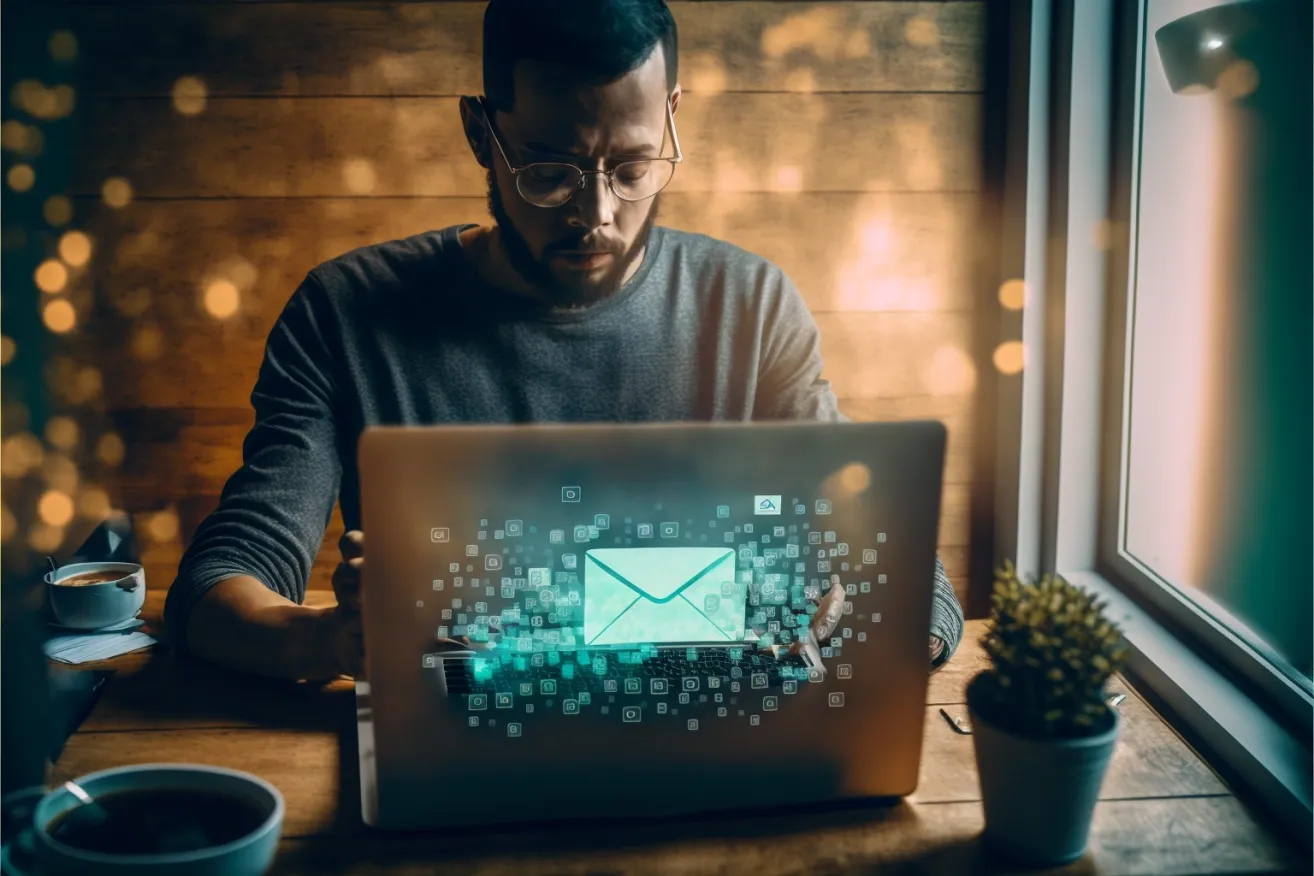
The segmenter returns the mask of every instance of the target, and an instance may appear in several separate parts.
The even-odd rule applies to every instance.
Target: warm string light
[[[44,323],[49,330],[57,334],[63,334],[69,332],[75,327],[77,319],[74,307],[68,300],[62,298],[51,301],[45,305],[42,311],[42,318]]]
[[[34,273],[34,281],[40,290],[48,294],[56,294],[64,290],[69,280],[68,268],[59,261],[54,259],[48,259],[40,264]]]
[[[1014,340],[1001,343],[993,353],[993,363],[1000,373],[1007,375],[1015,375],[1021,373],[1024,368],[1025,360],[1025,349],[1022,342]]]
[[[113,177],[106,180],[102,186],[101,194],[103,202],[108,206],[114,209],[120,209],[129,205],[133,197],[132,185],[123,177]]]
[[[59,241],[58,248],[61,259],[71,267],[82,267],[89,262],[92,252],[92,242],[89,236],[80,231],[71,231],[64,234]]]
[[[21,193],[28,191],[35,185],[35,171],[30,165],[21,163],[11,166],[6,176],[7,183],[13,191]]]

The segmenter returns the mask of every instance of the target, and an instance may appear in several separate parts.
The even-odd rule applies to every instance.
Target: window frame
[[[1011,21],[1009,94],[1026,96],[1026,109],[1011,114],[1002,200],[1005,219],[995,285],[1021,274],[1026,286],[1025,311],[1001,316],[998,341],[1022,339],[1026,353],[1023,375],[999,379],[997,457],[994,461],[996,559],[1012,558],[1023,574],[1056,571],[1106,600],[1113,617],[1121,623],[1131,652],[1127,674],[1231,783],[1307,843],[1311,840],[1311,728],[1314,724],[1314,691],[1280,669],[1281,658],[1256,648],[1216,620],[1231,615],[1208,599],[1192,600],[1122,551],[1131,317],[1142,87],[1155,59],[1146,26],[1147,0],[1011,0],[997,6]],[[1119,233],[1105,236],[1106,250],[1095,241],[1095,227],[1108,220]]]

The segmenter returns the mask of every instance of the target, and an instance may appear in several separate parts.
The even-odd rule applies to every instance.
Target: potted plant
[[[967,698],[986,823],[983,840],[987,847],[1012,859],[1035,865],[1056,865],[1077,859],[1085,850],[1093,811],[1119,730],[1119,716],[1106,702],[1105,683],[1123,664],[1126,654],[1120,629],[1104,616],[1104,604],[1058,575],[1046,575],[1038,582],[1022,582],[1010,562],[997,572],[992,598],[992,614],[982,643],[992,665],[969,683]]]

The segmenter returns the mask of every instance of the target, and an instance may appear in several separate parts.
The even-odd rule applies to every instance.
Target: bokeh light
[[[90,260],[92,251],[92,242],[89,236],[80,231],[71,231],[64,234],[60,239],[58,247],[60,258],[71,267],[82,267]]]
[[[16,344],[13,339],[8,336],[0,336],[0,366],[4,366],[12,362],[16,354]]]
[[[802,174],[799,168],[791,165],[775,167],[773,191],[796,193],[803,190]]]
[[[42,465],[45,453],[43,445],[35,436],[29,433],[21,433],[5,439],[0,447],[0,471],[5,477],[21,478],[31,470]]]
[[[59,260],[49,259],[40,264],[34,273],[34,280],[38,288],[45,293],[54,294],[61,292],[67,285],[69,277],[67,268]]]
[[[348,159],[344,162],[342,174],[344,183],[349,191],[355,194],[370,194],[374,189],[377,182],[376,172],[372,163],[365,159]]]
[[[54,452],[46,455],[42,465],[42,475],[48,486],[71,496],[76,493],[80,482],[80,477],[76,464],[64,454],[58,452]]]
[[[61,227],[69,223],[73,217],[73,205],[70,199],[63,195],[51,195],[43,204],[43,215],[47,223],[55,227]]]
[[[103,202],[108,206],[115,209],[120,209],[129,205],[133,197],[132,185],[123,177],[111,177],[104,182],[101,192]]]
[[[17,192],[25,192],[31,189],[35,183],[35,172],[31,165],[20,163],[12,166],[6,176],[7,182],[11,189]]]
[[[172,100],[175,110],[182,115],[194,116],[202,114],[206,107],[208,96],[208,89],[202,80],[193,76],[184,76],[176,80],[172,89]]]
[[[1020,279],[1010,279],[1001,284],[998,293],[998,298],[1001,306],[1010,311],[1021,311],[1025,305],[1026,289],[1024,281]]]
[[[89,487],[82,490],[78,499],[78,511],[83,517],[94,520],[102,520],[109,516],[112,509],[108,494],[103,489],[96,487]]]
[[[139,328],[133,336],[131,343],[132,354],[138,358],[149,361],[158,357],[162,353],[164,340],[163,333],[155,323],[147,323]]]
[[[1003,375],[1016,375],[1024,369],[1025,349],[1021,341],[1014,340],[1001,343],[995,350],[992,358],[995,366]]]
[[[46,425],[45,434],[47,441],[53,446],[66,451],[72,450],[78,443],[80,431],[76,421],[71,417],[60,415],[49,419]]]
[[[1252,63],[1244,59],[1238,59],[1227,66],[1218,76],[1217,85],[1220,94],[1231,100],[1237,100],[1247,97],[1256,91],[1259,85],[1259,78],[1258,71]]]
[[[70,496],[63,492],[56,490],[49,490],[42,495],[38,502],[38,513],[42,521],[52,527],[64,527],[72,520],[74,513],[74,505]]]
[[[147,526],[147,531],[150,537],[157,542],[170,542],[177,538],[180,530],[180,522],[176,511],[170,507],[151,516]]]
[[[61,527],[55,527],[45,523],[37,523],[29,530],[28,544],[34,550],[40,553],[49,554],[55,552],[63,542],[65,535],[65,530]]]
[[[946,345],[938,348],[932,353],[924,372],[924,382],[931,395],[966,395],[974,390],[976,382],[976,368],[966,351],[956,346]]]
[[[17,529],[17,521],[12,513],[6,505],[0,505],[0,541],[7,542],[10,540]]]
[[[106,433],[97,441],[96,456],[105,464],[112,467],[116,467],[122,463],[125,455],[125,447],[121,438],[116,433]]]
[[[64,299],[57,299],[46,304],[42,311],[42,318],[44,323],[49,330],[58,334],[66,333],[74,328],[76,324],[76,313],[72,304]]]
[[[78,54],[78,42],[75,34],[66,30],[61,30],[53,33],[48,42],[48,49],[52,59],[62,62],[72,61]]]
[[[934,21],[922,15],[916,15],[911,17],[905,22],[904,31],[905,38],[909,45],[921,48],[933,48],[938,46],[940,42],[940,35],[938,27]]]
[[[210,283],[205,290],[204,297],[204,305],[207,312],[212,316],[218,319],[226,319],[237,313],[240,303],[240,296],[237,287],[231,282],[227,280],[217,280]]]
[[[845,466],[839,473],[839,485],[844,492],[851,495],[855,495],[866,490],[870,484],[871,477],[869,468],[864,464],[855,462]]]

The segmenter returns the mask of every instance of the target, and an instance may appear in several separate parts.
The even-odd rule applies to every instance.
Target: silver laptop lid
[[[939,423],[901,423],[377,428],[366,431],[360,446],[363,527],[367,533],[364,609],[379,824],[386,827],[670,812],[912,792],[916,783],[926,686],[926,657],[945,433]],[[807,637],[809,607],[833,588],[842,588],[845,613],[827,640],[809,643],[812,660],[764,658],[768,643],[787,653]],[[433,794],[432,788],[490,783],[527,791],[474,799]]]

